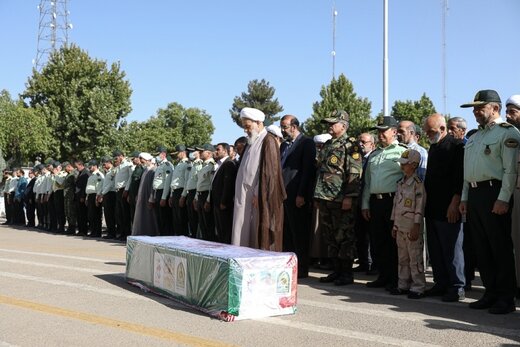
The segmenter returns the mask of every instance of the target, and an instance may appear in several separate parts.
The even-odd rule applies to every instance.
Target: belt
[[[492,187],[495,186],[501,186],[502,182],[500,180],[494,179],[490,179],[492,180],[488,180],[477,182],[469,182],[469,186],[472,188]]]
[[[371,197],[376,199],[381,200],[387,198],[392,198],[395,194],[395,192],[391,192],[389,193],[385,193],[371,194]]]
[[[200,196],[204,194],[209,192],[209,190],[205,191],[197,191],[197,195]]]

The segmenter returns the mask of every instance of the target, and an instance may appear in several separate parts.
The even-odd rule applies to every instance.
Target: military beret
[[[195,149],[199,151],[210,151],[214,152],[215,151],[215,147],[213,145],[209,144],[205,144],[201,146],[196,146]]]

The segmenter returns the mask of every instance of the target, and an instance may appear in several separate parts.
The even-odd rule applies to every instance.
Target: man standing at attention
[[[397,182],[403,175],[398,160],[406,149],[405,145],[399,144],[397,140],[397,121],[392,117],[383,117],[377,126],[379,146],[369,157],[364,175],[365,183],[362,195],[362,217],[369,222],[371,249],[374,262],[379,272],[379,277],[374,281],[367,283],[367,287],[375,288],[382,287],[392,289],[397,287],[398,274],[397,251],[396,241],[391,236],[393,225],[391,217],[394,196],[397,189]]]
[[[315,176],[315,170],[314,161],[316,157],[316,148],[313,139],[301,134],[298,119],[292,115],[286,115],[281,118],[280,125],[283,136],[285,140],[280,147],[282,171],[287,198],[284,202],[284,224],[283,251],[295,252],[298,258],[298,278],[308,277],[312,213],[312,201]]]
[[[362,157],[361,150],[355,138],[349,138],[347,134],[349,123],[349,114],[343,110],[333,111],[332,116],[321,121],[328,124],[328,131],[332,138],[325,143],[318,156],[318,174],[314,196],[319,206],[319,218],[322,234],[327,244],[328,256],[333,261],[334,272],[325,277],[320,278],[320,282],[325,283],[334,282],[335,285],[347,285],[353,283],[352,265],[356,254],[355,232],[354,228],[358,197],[360,190],[360,182],[362,167]]]
[[[286,196],[281,171],[280,157],[278,144],[274,135],[268,133],[264,127],[265,114],[258,109],[245,107],[240,112],[241,124],[248,136],[248,146],[241,161],[236,181],[232,240],[232,244],[236,245],[275,251],[282,251],[283,223],[283,202]]]
[[[403,120],[399,122],[397,130],[397,137],[399,142],[406,145],[410,149],[415,150],[419,152],[421,156],[421,160],[416,172],[418,177],[424,182],[426,171],[428,157],[428,153],[426,149],[418,144],[416,139],[416,127],[414,123],[407,120]]]
[[[520,133],[515,127],[500,118],[501,101],[497,92],[493,90],[481,90],[476,94],[473,102],[461,105],[462,108],[473,107],[473,113],[480,126],[479,130],[466,142],[464,160],[464,184],[459,208],[462,215],[466,215],[470,225],[476,254],[478,255],[477,264],[485,290],[484,297],[468,305],[473,309],[486,309],[493,314],[505,314],[515,311],[514,297],[516,292],[515,271],[513,248],[511,233],[511,198],[516,185],[518,152]]]

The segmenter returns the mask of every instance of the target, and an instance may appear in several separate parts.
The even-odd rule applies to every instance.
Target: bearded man
[[[232,239],[232,244],[235,245],[275,251],[282,251],[283,222],[283,202],[286,196],[282,175],[278,143],[274,135],[268,133],[264,127],[265,114],[258,109],[245,107],[240,111],[241,124],[248,136],[248,145],[242,157],[236,180],[235,189],[234,209]]]

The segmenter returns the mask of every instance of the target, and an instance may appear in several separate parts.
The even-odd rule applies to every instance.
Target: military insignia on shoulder
[[[334,155],[329,159],[329,162],[334,165],[338,163],[338,157]]]
[[[357,153],[354,153],[352,154],[352,158],[355,160],[359,160],[360,156],[360,154],[356,152]]]
[[[404,206],[407,207],[412,207],[412,199],[405,199]]]
[[[505,122],[501,122],[503,123],[499,123],[499,126],[506,128],[509,128],[513,126],[512,124]]]
[[[513,138],[507,138],[504,143],[506,147],[511,148],[517,148],[519,144],[518,140],[517,140]],[[501,124],[503,124],[502,122]]]
[[[349,141],[354,143],[355,141],[356,143],[356,138],[352,137],[349,137],[348,139]]]
[[[422,180],[417,176],[415,176],[414,179],[417,183],[422,183]]]

